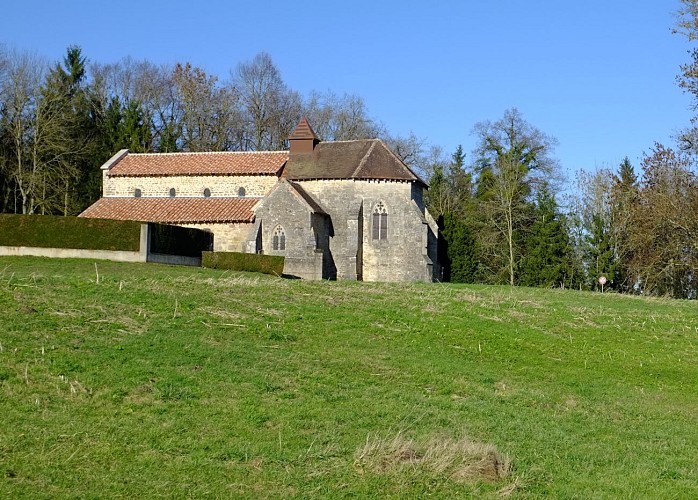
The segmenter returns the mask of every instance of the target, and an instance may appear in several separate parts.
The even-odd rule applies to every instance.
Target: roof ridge
[[[359,163],[359,164],[351,176],[352,178],[356,177],[365,165],[368,157],[370,156],[374,149],[377,142],[377,141],[374,140],[370,147]]]
[[[341,140],[325,141],[320,144],[330,144],[340,143],[361,142],[371,142],[380,141],[380,139],[378,138],[371,138],[367,139],[355,139]]]
[[[414,177],[417,181],[421,182],[426,185],[427,185],[425,181],[421,179],[421,177],[415,173],[409,165],[404,161],[381,139],[377,139],[388,152],[390,154]]]
[[[118,196],[104,196],[99,199],[118,199],[141,200],[166,200],[174,202],[174,200],[190,200],[195,199],[204,201],[209,200],[228,200],[232,201],[249,200],[256,200],[263,199],[263,196],[247,196],[243,197],[231,196],[209,196],[211,197],[194,196],[178,195],[175,197],[170,197],[166,195],[162,196],[142,196],[137,198],[132,195],[122,195]],[[139,200],[135,203],[141,203]]]
[[[195,155],[211,155],[256,154],[284,154],[288,155],[288,150],[279,150],[277,151],[213,151],[191,152],[161,152],[139,153],[129,153],[129,156],[154,156]]]

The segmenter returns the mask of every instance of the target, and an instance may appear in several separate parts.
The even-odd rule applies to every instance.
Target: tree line
[[[516,109],[507,111],[502,119],[475,127],[481,135],[475,161],[465,168],[463,151],[459,148],[448,162],[435,165],[428,197],[428,206],[438,219],[442,231],[446,281],[600,290],[695,299],[698,291],[698,180],[694,153],[657,144],[642,157],[639,174],[627,157],[616,169],[606,168],[592,172],[578,171],[575,194],[567,195],[565,209],[558,204],[554,161],[549,155],[553,141],[525,122]]]
[[[99,198],[101,179],[100,166],[119,149],[126,148],[134,152],[219,151],[275,150],[286,148],[286,139],[302,116],[307,116],[318,134],[326,140],[346,140],[382,136],[407,163],[415,164],[422,145],[414,136],[402,137],[392,136],[381,123],[370,117],[362,98],[355,95],[336,95],[330,92],[313,92],[304,97],[286,85],[269,55],[264,53],[236,66],[225,81],[189,63],[162,65],[127,58],[112,64],[88,63],[81,49],[75,46],[69,47],[62,61],[51,65],[34,54],[0,48],[0,212],[75,215]]]
[[[477,123],[473,130],[479,142],[468,164],[461,146],[447,159],[432,163],[427,204],[442,228],[446,280],[459,282],[478,283],[506,283],[513,285],[612,290],[618,292],[694,299],[698,297],[698,176],[696,172],[698,148],[698,116],[677,138],[673,147],[657,143],[649,145],[636,170],[627,157],[617,167],[578,172],[570,194],[565,194],[554,155],[555,139],[532,126],[516,109],[509,109],[498,121]],[[675,32],[685,35],[691,41],[698,41],[698,0],[681,0]],[[690,63],[681,66],[677,83],[692,97],[694,109],[698,109],[698,49],[693,49]]]
[[[285,150],[286,140],[301,116],[307,117],[322,140],[345,140],[380,137],[431,185],[425,202],[441,228],[440,260],[443,264],[445,281],[570,288],[693,298],[698,295],[698,179],[695,166],[698,149],[698,129],[694,121],[678,138],[673,148],[654,143],[636,167],[626,158],[617,167],[578,172],[573,187],[563,181],[559,164],[554,155],[556,139],[527,122],[517,108],[508,109],[498,120],[478,122],[472,130],[478,142],[469,157],[460,146],[448,156],[416,136],[392,136],[384,125],[370,116],[361,96],[314,92],[304,96],[287,86],[270,56],[264,53],[236,66],[225,81],[189,63],[161,65],[127,58],[114,64],[89,63],[79,47],[69,47],[62,61],[51,65],[28,53],[0,49],[0,212],[75,215],[99,198],[101,186],[100,166],[119,148],[139,152]],[[698,0],[681,0],[676,30],[692,41],[698,40]],[[681,67],[677,83],[698,102],[698,48],[691,53],[692,61]]]

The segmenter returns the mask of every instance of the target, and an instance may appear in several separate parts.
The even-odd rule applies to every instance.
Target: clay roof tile
[[[273,152],[211,152],[189,153],[161,153],[127,154],[115,162],[108,169],[108,176],[175,176],[210,175],[278,175],[282,169],[288,158],[288,151],[277,151]]]
[[[114,219],[119,220],[132,220],[146,222],[175,223],[219,223],[252,222],[254,218],[253,207],[259,202],[261,198],[115,198],[101,198],[78,216],[82,217]]]

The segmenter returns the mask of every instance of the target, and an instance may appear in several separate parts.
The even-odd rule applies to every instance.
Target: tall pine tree
[[[530,227],[525,242],[525,254],[520,265],[520,284],[526,286],[533,286],[552,287],[563,286],[567,279],[569,252],[569,237],[559,212],[556,200],[548,188],[544,187],[537,194],[534,212],[534,220]]]
[[[444,266],[444,280],[453,282],[472,283],[477,279],[478,262],[473,220],[472,179],[465,167],[465,154],[460,144],[451,157],[451,161],[446,174],[442,168],[438,168],[435,172],[432,188],[437,188],[433,198],[441,202],[439,206],[441,212],[438,219],[441,232],[441,244],[440,256]]]
[[[587,269],[589,284],[594,291],[602,288],[598,281],[600,277],[605,277],[607,281],[603,288],[618,289],[617,275],[617,263],[613,243],[612,234],[609,228],[601,216],[597,215],[592,217],[591,226],[591,231],[588,237]]]
[[[632,218],[639,195],[639,187],[638,178],[627,156],[620,165],[618,175],[615,175],[612,190],[611,215],[612,220],[616,263],[614,281],[615,288],[620,291],[627,292],[633,291],[637,278],[630,270],[630,263],[633,259],[635,253],[631,244]]]

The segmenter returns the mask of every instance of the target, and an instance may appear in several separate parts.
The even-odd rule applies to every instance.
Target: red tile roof
[[[252,208],[259,202],[261,198],[102,198],[79,215],[83,217],[168,223],[213,223],[252,222],[254,218]]]
[[[288,158],[288,151],[277,151],[275,152],[212,152],[190,153],[157,153],[135,154],[129,153],[115,163],[108,171],[109,176],[163,176],[186,175],[274,175],[279,173]]]

